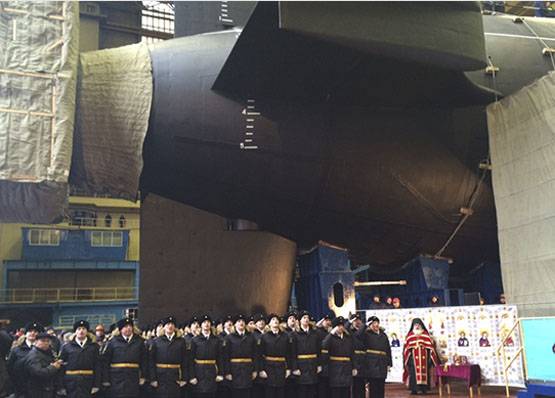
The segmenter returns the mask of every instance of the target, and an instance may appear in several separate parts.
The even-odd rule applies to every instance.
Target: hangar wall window
[[[123,244],[123,236],[122,232],[112,231],[91,231],[91,246],[96,247],[121,247]]]
[[[175,19],[174,12],[174,6],[173,1],[156,1],[150,0],[148,1],[143,1],[142,16],[142,42],[151,43],[162,41],[174,37],[174,32]]]
[[[255,223],[251,221],[242,219],[227,219],[226,222],[226,230],[229,231],[258,231],[259,229],[258,225]]]
[[[138,319],[138,308],[126,308],[124,312],[125,317],[128,317],[134,320]]]
[[[60,246],[60,230],[44,229],[30,229],[28,233],[28,237],[29,245],[34,246]]]
[[[70,225],[83,226],[96,226],[97,222],[97,216],[95,212],[86,210],[72,210],[70,213]]]

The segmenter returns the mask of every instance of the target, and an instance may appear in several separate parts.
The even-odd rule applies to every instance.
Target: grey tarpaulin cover
[[[143,143],[147,132],[152,96],[152,79],[150,55],[146,44],[137,44],[118,48],[82,53],[80,58],[74,155],[71,176],[71,183],[88,194],[107,194],[111,196],[135,200],[137,196],[139,180],[143,165],[142,154]]]
[[[76,70],[78,53],[78,3],[67,1],[2,1],[0,5],[0,221],[41,222],[51,222],[61,218],[67,205],[68,180],[71,160],[75,99]]]
[[[555,315],[555,73],[550,73],[532,84],[488,107],[488,120],[494,191],[497,213],[502,274],[505,292],[510,303],[519,305],[519,314],[526,316]]]

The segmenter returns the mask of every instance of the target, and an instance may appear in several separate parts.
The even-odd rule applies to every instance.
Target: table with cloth
[[[443,384],[447,384],[447,391],[448,395],[451,395],[451,391],[449,381],[451,379],[461,379],[466,381],[469,390],[469,394],[471,398],[473,397],[473,387],[476,387],[478,395],[480,395],[481,377],[481,370],[479,365],[475,364],[463,364],[457,365],[451,364],[447,364],[442,366],[437,366],[435,369],[435,374],[439,384],[439,395],[442,396],[443,392]]]

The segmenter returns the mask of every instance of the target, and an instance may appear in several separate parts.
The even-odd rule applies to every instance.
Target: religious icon
[[[512,328],[514,322],[513,318],[509,312],[504,312],[501,317],[501,321],[500,332],[499,337],[504,341],[504,345],[508,347],[514,346],[514,341],[512,335],[509,334],[509,332]]]
[[[482,331],[481,336],[479,340],[479,346],[482,347],[490,347],[491,345],[489,341],[488,334],[488,332],[486,331]]]
[[[445,329],[445,324],[446,318],[444,313],[440,310],[436,310],[430,312],[427,318],[428,326],[429,331],[436,330],[441,329],[441,330]]]
[[[448,347],[448,343],[446,339],[444,338],[440,338],[439,341],[439,347],[443,349],[447,348]]]
[[[513,347],[514,345],[514,341],[511,336],[508,336],[505,341],[504,344],[505,346],[509,347]]]
[[[398,338],[396,333],[392,333],[391,336],[391,347],[400,347],[400,342]]]
[[[468,347],[469,345],[469,341],[466,337],[465,331],[463,330],[462,329],[459,333],[459,337],[457,345],[459,346],[457,347]]]

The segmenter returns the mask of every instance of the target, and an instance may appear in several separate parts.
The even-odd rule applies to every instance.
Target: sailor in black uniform
[[[25,389],[24,398],[54,398],[58,388],[57,383],[59,379],[59,375],[62,365],[62,359],[55,360],[51,345],[52,336],[44,332],[37,335],[36,340],[31,350],[25,358],[23,362],[23,372],[25,380]]]
[[[285,322],[286,326],[285,329],[286,333],[291,334],[298,330],[298,315],[296,311],[289,311],[285,316]],[[297,385],[295,380],[292,376],[286,379],[285,392],[286,397],[295,397],[297,394]]]
[[[181,387],[185,386],[188,376],[188,367],[186,343],[181,334],[176,329],[176,319],[172,316],[168,316],[162,320],[162,328],[159,332],[159,336],[153,339],[149,346],[149,376],[150,384],[154,391],[155,396],[159,398],[180,398]]]
[[[186,343],[187,350],[191,350],[192,339],[200,333],[200,325],[198,316],[193,316],[189,321],[188,325],[184,325],[190,330],[184,336]],[[194,387],[191,383],[187,383],[182,390],[182,398],[193,398]],[[189,357],[191,360],[191,356],[189,352]]]
[[[224,340],[226,336],[234,332],[233,321],[233,315],[227,315],[223,320],[223,329],[221,333],[218,337],[219,337],[222,345],[224,344]],[[231,398],[231,389],[230,382],[226,379],[219,383],[218,384],[217,398]]]
[[[374,316],[369,318],[367,323],[369,326],[365,334],[365,340],[367,352],[367,368],[370,393],[370,398],[384,398],[385,392],[385,380],[392,365],[391,349],[388,337],[380,327],[380,322],[378,318]]]
[[[326,363],[321,362],[322,370],[318,375],[318,398],[327,398],[330,396],[329,391],[329,385],[328,368]],[[316,332],[320,342],[320,347],[332,328],[332,322],[333,314],[326,314],[316,325]]]
[[[114,330],[114,334],[106,346],[103,363],[105,367],[103,378],[103,383],[108,389],[108,396],[111,398],[135,398],[139,396],[140,392],[140,387],[145,383],[148,372],[147,362],[148,358],[147,348],[144,341],[140,335],[134,332],[134,324],[132,319],[125,318],[118,321],[116,330]]]
[[[266,320],[265,316],[261,314],[258,314],[254,316],[255,327],[253,331],[253,335],[257,342],[257,347],[261,346],[260,345],[260,340],[265,332],[266,326]],[[258,376],[253,382],[253,387],[252,391],[253,397],[264,397],[264,388],[266,380]],[[261,353],[258,354],[261,355]]]
[[[293,335],[280,330],[280,320],[279,316],[275,314],[271,314],[268,318],[268,323],[271,329],[262,335],[259,343],[261,358],[261,369],[259,373],[259,377],[265,380],[265,398],[285,398],[285,386],[286,380],[290,377],[292,369],[296,369],[293,341]]]
[[[191,361],[190,382],[194,390],[194,396],[197,398],[215,398],[219,383],[223,382],[223,343],[221,339],[214,335],[212,328],[212,320],[207,314],[200,318],[201,325],[200,334],[192,338],[191,346]]]
[[[353,368],[357,370],[357,375],[354,377],[352,391],[353,398],[365,398],[366,392],[367,364],[367,357],[365,341],[365,327],[360,315],[356,314],[351,317],[350,322],[351,323],[350,332],[353,342],[354,353],[353,358]]]
[[[321,346],[321,342],[316,331],[312,328],[309,313],[304,311],[299,314],[299,330],[293,333],[294,343],[294,347],[296,358],[296,365],[293,374],[296,375],[297,393],[297,398],[314,398],[316,394],[318,381],[318,375],[322,370],[319,361]]]
[[[7,358],[12,347],[13,341],[12,337],[8,331],[4,329],[4,325],[11,323],[8,321],[4,322],[0,320],[0,397],[8,396],[8,389],[10,386],[9,381],[9,377],[6,364]]]
[[[252,334],[246,331],[246,318],[242,315],[238,315],[235,319],[235,332],[225,337],[225,363],[226,379],[231,382],[232,398],[251,398],[252,382],[257,376],[259,368],[256,340]]]
[[[98,345],[95,341],[95,336],[90,333],[90,326],[88,322],[84,320],[79,320],[73,326],[73,335],[68,343],[64,344],[61,349],[60,358],[64,363],[63,374],[63,386],[68,398],[83,398],[88,397],[99,392],[102,375],[102,368],[100,358],[100,349]]]
[[[234,321],[233,316],[229,315],[224,319],[223,328],[223,334],[224,336],[230,334],[234,332]]]
[[[331,392],[331,398],[349,398],[351,389],[353,376],[357,376],[357,370],[353,368],[353,357],[354,353],[353,344],[351,336],[346,333],[345,326],[345,319],[341,316],[334,319],[332,324],[333,328],[329,335],[325,338],[322,344],[322,354],[323,362],[328,364],[329,385]]]
[[[7,368],[14,390],[15,397],[19,398],[24,396],[26,380],[23,368],[24,359],[30,352],[36,340],[37,335],[40,333],[44,333],[44,328],[39,322],[31,322],[25,326],[24,330],[25,334],[16,341],[10,352],[7,363]]]

